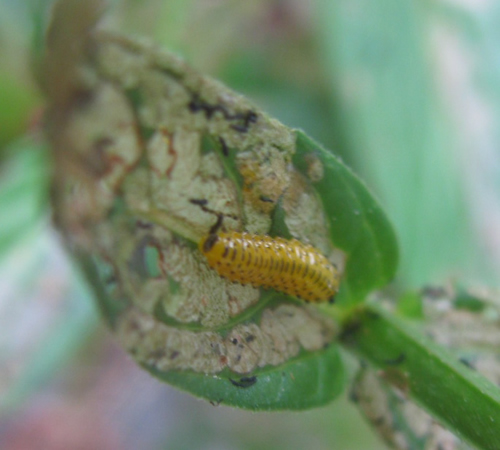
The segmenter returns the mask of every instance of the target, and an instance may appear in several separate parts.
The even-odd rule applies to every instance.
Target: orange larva
[[[288,240],[278,237],[274,238],[237,232],[226,232],[220,231],[208,234],[199,244],[200,251],[204,254],[210,266],[222,276],[230,280],[259,287],[270,288],[313,302],[332,301],[338,290],[340,275],[338,269],[313,247],[302,243],[295,239]]]

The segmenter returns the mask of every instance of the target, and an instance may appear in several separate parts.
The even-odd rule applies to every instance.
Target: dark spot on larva
[[[316,272],[316,273],[311,276],[311,282],[318,283],[320,280],[321,276],[321,272],[319,271]]]
[[[222,255],[222,258],[226,258],[228,254],[229,250],[229,248],[227,245],[224,247],[224,251]]]

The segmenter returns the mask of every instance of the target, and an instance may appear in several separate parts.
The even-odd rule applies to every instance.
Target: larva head
[[[216,245],[219,240],[219,236],[215,233],[211,233],[204,239],[202,239],[199,245],[201,250],[203,254],[206,254],[212,251],[213,247]]]
[[[224,257],[223,256],[226,251],[226,244],[219,234],[213,233],[209,233],[205,238],[200,241],[199,246],[200,251],[202,252],[207,259],[211,267],[215,267],[213,266]]]

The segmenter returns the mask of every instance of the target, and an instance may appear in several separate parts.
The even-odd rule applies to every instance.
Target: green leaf
[[[308,159],[312,154],[319,159],[324,168],[324,176],[313,184],[322,201],[330,226],[330,233],[333,244],[346,253],[347,259],[344,278],[339,295],[339,301],[360,301],[371,291],[388,283],[394,276],[398,261],[398,250],[395,234],[387,218],[379,204],[361,180],[346,166],[338,159],[300,131],[297,131],[297,148],[293,164],[306,175],[310,164]]]
[[[27,125],[30,121],[30,115],[32,115],[38,102],[37,94],[24,83],[14,76],[7,73],[0,68],[0,97],[2,101],[0,105],[0,123],[2,124],[0,136],[0,148],[26,131]]]
[[[30,139],[23,139],[10,146],[6,152],[7,157],[0,167],[0,224],[0,260],[27,234],[40,225],[40,220],[47,215],[49,184],[49,154],[45,146]]]
[[[280,410],[303,410],[326,405],[340,395],[345,385],[346,373],[336,344],[330,344],[326,349],[314,352],[303,351],[297,357],[277,366],[268,366],[264,369],[243,375],[232,372],[227,369],[215,375],[200,373],[188,370],[181,371],[177,370],[161,371],[151,365],[142,364],[142,367],[156,377],[194,395],[205,399],[213,403],[237,407],[242,409],[275,411]],[[120,316],[126,307],[123,303],[114,301],[104,288],[99,279],[104,270],[101,264],[83,254],[79,254],[77,259],[90,282],[102,314],[112,328],[116,327]]]
[[[344,342],[348,348],[370,361],[376,366],[384,370],[384,378],[415,400],[457,435],[482,449],[500,449],[500,434],[497,427],[500,422],[500,389],[476,372],[465,366],[445,350],[414,330],[410,324],[388,313],[377,305],[367,305],[364,309],[358,310],[347,327],[344,336]]]
[[[353,8],[350,2],[318,1],[318,30],[321,36],[321,59],[327,71],[334,103],[338,107],[335,124],[347,145],[340,151],[348,155],[357,171],[383,199],[385,208],[397,232],[402,257],[397,279],[416,290],[423,284],[442,280],[460,273],[463,280],[497,282],[496,268],[489,266],[478,242],[477,224],[481,216],[479,202],[469,200],[470,179],[480,180],[486,190],[496,185],[495,171],[481,165],[482,155],[489,155],[491,145],[498,147],[498,134],[493,126],[477,132],[469,118],[470,109],[458,99],[471,97],[483,107],[490,123],[498,123],[498,116],[491,115],[499,98],[497,85],[499,79],[493,51],[498,51],[497,25],[498,19],[497,2],[492,2],[480,10],[446,2],[420,4],[417,10],[413,1],[388,2],[381,0],[359,0]],[[429,26],[448,36],[448,30],[453,29],[454,41],[440,40],[436,51],[445,53],[452,48],[462,62],[466,74],[459,83],[444,85],[440,80],[447,79],[449,68],[442,58],[434,58],[428,50]],[[433,15],[434,10],[460,10],[462,18],[448,22],[443,16]],[[478,161],[477,166],[470,166],[457,156],[458,149]],[[482,206],[487,210],[498,204],[498,195],[492,192],[481,196],[492,199],[491,206]],[[477,37],[469,42],[462,41],[464,28]],[[469,54],[475,54],[473,61],[466,58]]]
[[[303,135],[283,125],[219,83],[200,74],[173,55],[137,41],[108,32],[86,34],[91,24],[70,36],[61,11],[51,28],[55,43],[81,39],[96,52],[93,59],[64,45],[50,53],[46,64],[63,79],[70,78],[64,111],[60,111],[58,85],[52,81],[51,134],[57,161],[53,206],[60,226],[74,253],[80,253],[104,314],[125,349],[147,370],[187,391],[212,401],[255,410],[304,409],[329,403],[342,389],[344,373],[334,342],[338,335],[338,325],[319,310],[284,294],[296,292],[277,283],[265,283],[257,271],[279,266],[259,264],[262,249],[234,251],[232,261],[227,253],[217,256],[237,271],[247,269],[252,276],[240,286],[233,281],[245,280],[212,267],[206,244],[200,250],[197,245],[222,230],[264,235],[294,236],[335,259],[334,245],[345,252],[347,263],[342,295],[344,302],[361,300],[372,290],[388,282],[394,274],[398,255],[394,235],[376,201],[363,185],[341,162]],[[75,0],[74,16],[96,16]],[[90,76],[73,83],[73,78],[87,72],[95,75],[95,83]],[[300,275],[294,260],[287,276]],[[64,162],[73,164],[80,169],[70,174]],[[82,90],[88,93],[84,108],[79,100]],[[308,281],[306,269],[296,284]],[[236,254],[253,258],[236,261]]]
[[[423,319],[424,316],[422,300],[422,296],[420,292],[413,291],[406,292],[398,299],[397,310],[400,315],[409,319]]]
[[[257,411],[298,410],[304,410],[328,404],[342,392],[345,382],[344,370],[337,345],[331,345],[322,352],[310,353],[277,367],[256,372],[249,376],[238,376],[234,374],[224,373],[212,376],[191,372],[180,371],[160,372],[149,367],[144,367],[156,377],[192,394],[207,399],[213,403]]]

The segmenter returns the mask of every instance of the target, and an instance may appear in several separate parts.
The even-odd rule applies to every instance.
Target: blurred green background
[[[394,286],[397,293],[431,284],[457,283],[498,288],[500,253],[500,33],[500,3],[488,1],[447,0],[420,2],[408,0],[162,0],[116,0],[108,6],[108,25],[121,31],[148,37],[184,56],[194,67],[217,78],[251,98],[259,106],[289,126],[301,128],[345,160],[375,192],[396,227],[401,247],[401,266]],[[162,385],[141,371],[124,355],[101,324],[85,285],[73,269],[50,225],[49,196],[50,156],[41,131],[44,101],[35,81],[37,56],[42,48],[41,35],[50,12],[49,0],[0,1],[0,449],[48,448],[151,449],[385,449],[346,398],[322,409],[305,413],[257,414],[216,407]]]

